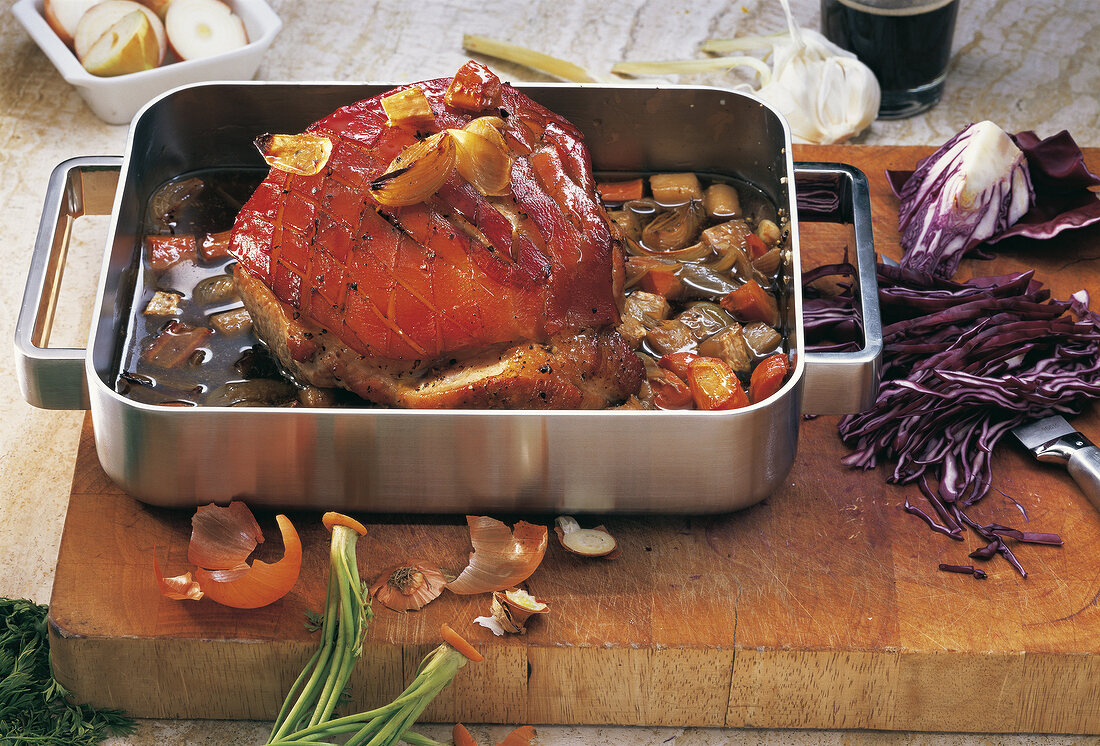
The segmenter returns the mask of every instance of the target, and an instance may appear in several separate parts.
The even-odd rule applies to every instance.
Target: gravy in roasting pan
[[[782,362],[777,381],[787,375],[786,325],[789,296],[789,239],[786,220],[759,190],[744,182],[709,174],[603,174],[596,174],[604,204],[623,237],[626,254],[626,299],[620,331],[647,364],[647,379],[633,406],[675,409],[700,407],[688,391],[689,365],[697,358],[722,362],[699,367],[700,376],[721,369],[746,391],[757,382],[754,371]],[[139,402],[170,406],[373,406],[352,394],[301,385],[287,376],[254,333],[231,280],[234,261],[225,251],[235,215],[266,174],[266,169],[203,170],[183,175],[159,188],[146,208],[140,265],[137,269],[132,308],[115,385],[118,392]]]

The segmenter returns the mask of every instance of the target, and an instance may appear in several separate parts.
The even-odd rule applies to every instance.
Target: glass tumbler
[[[821,0],[822,34],[839,46],[852,52],[873,71],[880,84],[882,96],[878,115],[879,119],[901,119],[926,111],[940,100],[951,52],[959,0]]]

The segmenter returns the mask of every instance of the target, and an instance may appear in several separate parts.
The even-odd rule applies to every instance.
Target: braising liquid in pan
[[[290,379],[255,335],[232,285],[233,258],[202,246],[232,227],[235,216],[267,172],[261,169],[207,170],[184,175],[160,187],[147,206],[141,261],[136,270],[132,311],[120,354],[116,391],[136,401],[168,406],[373,406],[350,393],[307,388]],[[683,280],[684,294],[664,308],[665,325],[682,318],[701,336],[695,324],[710,325],[724,313],[717,305],[720,298],[745,280],[730,269],[715,272],[705,269],[706,260],[684,261],[677,273]],[[724,177],[699,173],[701,184],[726,183],[736,187],[746,224],[754,228],[764,220],[783,225],[769,199],[753,186]],[[749,367],[737,372],[746,384],[753,365],[786,346],[786,328],[780,320],[774,334],[757,335],[747,346]],[[782,280],[789,270],[785,254],[778,267],[766,272],[752,271],[755,278],[776,301],[779,319],[785,320],[790,284]],[[647,199],[604,204],[613,218],[646,222],[670,207]],[[632,283],[630,266],[650,250],[641,239],[628,247],[628,296],[644,292],[644,280]],[[662,354],[660,334],[645,333],[634,344],[650,365]],[[183,250],[172,247],[166,268],[162,251],[153,248],[166,237],[182,238]],[[624,180],[638,174],[597,174],[597,180]],[[646,304],[645,325],[654,321]],[[790,247],[785,229],[780,247]],[[705,222],[704,228],[722,222],[714,219]],[[186,247],[194,236],[194,251]]]

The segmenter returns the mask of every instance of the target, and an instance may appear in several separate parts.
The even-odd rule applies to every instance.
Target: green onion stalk
[[[366,529],[356,521],[336,513],[327,513],[323,520],[332,532],[329,575],[324,618],[321,628],[321,645],[292,686],[277,717],[268,741],[269,746],[317,746],[330,743],[329,738],[350,736],[344,746],[387,746],[403,741],[414,746],[443,746],[439,742],[408,730],[438,693],[448,686],[468,660],[480,660],[480,655],[445,624],[443,630],[444,642],[424,658],[413,682],[390,704],[357,714],[333,718],[334,709],[340,701],[353,668],[362,651],[362,641],[372,615],[368,592],[358,573],[355,549],[358,538]]]

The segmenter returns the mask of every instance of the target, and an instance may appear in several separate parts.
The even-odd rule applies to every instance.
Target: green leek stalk
[[[362,651],[362,640],[373,614],[365,585],[360,578],[356,558],[356,543],[360,533],[357,528],[337,522],[331,526],[330,560],[325,612],[321,629],[321,645],[292,686],[275,721],[268,743],[275,743],[295,731],[327,721],[331,716],[345,688],[353,668]]]
[[[453,679],[470,658],[480,660],[480,655],[444,626],[444,638],[466,649],[461,651],[446,641],[429,653],[420,664],[413,682],[389,704],[362,713],[336,718],[332,717],[355,664],[361,654],[363,637],[372,615],[369,595],[358,573],[355,548],[358,536],[366,532],[361,524],[338,514],[328,513],[324,523],[332,529],[329,575],[324,618],[321,628],[321,645],[293,684],[278,715],[267,743],[271,746],[319,746],[330,743],[329,738],[351,734],[344,746],[390,746],[401,741],[417,746],[445,746],[439,742],[408,730],[427,706]]]

